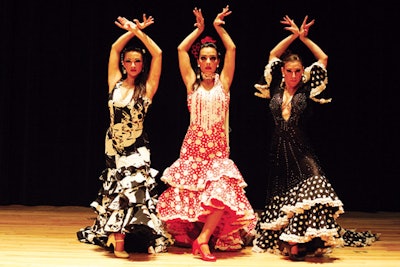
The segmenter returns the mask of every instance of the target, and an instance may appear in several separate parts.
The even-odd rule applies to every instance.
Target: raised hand
[[[300,36],[302,36],[306,37],[308,35],[309,29],[314,23],[315,21],[315,19],[314,19],[307,23],[308,17],[309,16],[305,16],[305,17],[302,24],[300,28]]]
[[[141,22],[137,19],[133,19],[133,21],[131,21],[127,19],[124,17],[119,16],[115,22],[116,25],[121,28],[126,30],[131,31],[129,30],[141,29],[141,30],[154,23],[154,19],[151,15],[147,18],[146,14],[143,14],[143,22]]]
[[[295,24],[294,20],[293,20],[287,15],[285,15],[285,16],[280,22],[285,25],[289,25],[288,26],[283,28],[286,30],[291,31],[294,35],[298,36],[300,33],[298,26]]]
[[[194,16],[195,15],[196,19],[196,23],[193,25],[201,30],[205,29],[204,28],[204,17],[203,17],[201,9],[198,9],[196,6],[193,11]]]
[[[146,17],[146,14],[143,14],[143,22],[141,22],[137,19],[133,19],[133,20],[136,24],[138,28],[142,30],[148,26],[154,23],[154,18],[152,16]]]
[[[229,10],[229,5],[228,5],[224,8],[223,8],[222,12],[217,14],[216,19],[215,17],[214,24],[215,26],[219,26],[225,24],[224,18],[232,13],[233,12]]]

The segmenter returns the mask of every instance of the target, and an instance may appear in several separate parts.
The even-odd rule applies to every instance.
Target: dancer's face
[[[218,57],[218,54],[216,49],[212,47],[205,47],[201,49],[199,53],[198,64],[200,66],[200,70],[204,73],[208,74],[215,73],[217,68],[220,61]]]
[[[304,73],[304,68],[300,61],[290,61],[285,63],[281,70],[286,84],[291,87],[295,87],[299,84],[302,79],[303,71]]]

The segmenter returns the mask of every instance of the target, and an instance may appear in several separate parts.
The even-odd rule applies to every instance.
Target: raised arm
[[[127,31],[118,38],[111,46],[111,48],[109,56],[108,67],[108,86],[109,92],[111,92],[117,82],[122,78],[122,74],[120,70],[119,63],[120,65],[120,56],[121,52],[125,46],[129,41],[131,39],[135,36],[133,32]]]
[[[308,24],[307,21],[308,17],[307,15],[304,19],[300,29],[299,36],[300,40],[306,45],[313,54],[314,56],[318,61],[320,63],[326,68],[327,68],[328,58],[327,54],[315,43],[312,40],[308,38],[309,28],[314,24],[315,20],[311,20]]]
[[[274,59],[279,59],[284,52],[285,52],[295,39],[299,37],[300,33],[300,31],[298,27],[294,22],[287,14],[280,22],[285,25],[288,25],[283,29],[290,31],[291,33],[290,35],[286,37],[277,44],[274,48],[270,50],[269,57],[268,61],[270,62]],[[256,96],[262,98],[267,98],[269,99],[271,97],[269,87],[269,85],[265,84],[254,84],[255,88],[259,91],[254,93]]]
[[[143,22],[141,23],[136,19],[133,20],[133,22],[128,20],[124,17],[118,17],[118,21],[116,23],[119,27],[123,28],[134,34],[145,46],[151,55],[151,60],[149,74],[146,84],[146,96],[151,99],[152,99],[158,88],[160,78],[161,74],[162,64],[162,51],[158,45],[146,34],[141,30],[154,23],[154,19],[151,15],[148,19],[144,13],[143,15]]]
[[[119,67],[120,61],[120,56],[123,49],[129,41],[131,39],[135,36],[134,32],[129,30],[131,25],[133,27],[133,22],[128,21],[127,19],[122,17],[118,17],[114,24],[121,28],[128,31],[122,35],[112,44],[109,57],[108,68],[108,81],[109,91],[110,93],[116,83],[122,78],[122,74]],[[143,16],[143,21],[141,24],[138,20],[134,20],[137,26],[141,28],[139,29],[143,29],[150,25],[154,23],[154,19],[152,17],[146,18],[145,13]]]
[[[220,78],[225,90],[229,91],[233,80],[235,68],[236,46],[224,27],[223,26],[225,23],[224,18],[232,13],[229,9],[229,5],[222,9],[222,12],[217,15],[213,23],[214,26],[224,45],[226,51],[225,53],[224,64],[221,73]]]
[[[280,22],[285,25],[289,25],[283,29],[287,30],[291,32],[291,34],[282,40],[270,51],[269,60],[271,60],[275,58],[279,58],[287,49],[294,40],[300,35],[300,31],[296,24],[294,22],[290,17],[286,15]]]
[[[179,44],[177,49],[178,51],[178,55],[179,67],[182,78],[188,92],[192,91],[192,85],[196,79],[196,75],[192,67],[189,54],[188,52],[193,44],[196,40],[201,34],[204,30],[204,19],[201,10],[202,9],[194,8],[193,13],[196,18],[196,22],[194,25],[196,28]]]

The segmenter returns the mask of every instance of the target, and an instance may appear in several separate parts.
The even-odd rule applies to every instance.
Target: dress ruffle
[[[367,232],[357,232],[344,229],[337,223],[337,218],[344,212],[343,205],[326,177],[312,148],[306,136],[304,129],[309,114],[307,112],[312,100],[321,103],[329,103],[330,99],[315,98],[325,90],[327,83],[327,72],[323,65],[315,63],[305,69],[303,80],[291,99],[290,117],[285,120],[282,115],[282,108],[284,87],[282,83],[282,76],[280,68],[283,63],[280,59],[275,58],[270,61],[264,69],[265,85],[255,85],[260,92],[258,96],[269,99],[269,106],[274,122],[269,156],[267,194],[267,203],[259,218],[255,230],[256,234],[253,243],[253,252],[269,252],[279,254],[283,252],[282,242],[293,242],[306,245],[308,253],[313,253],[320,249],[327,251],[332,248],[345,245],[356,246],[364,246],[378,239],[380,235]]]
[[[190,247],[198,235],[208,215],[214,210],[223,210],[223,216],[211,238],[212,247],[222,250],[236,250],[241,248],[247,241],[252,234],[256,221],[256,216],[246,196],[244,189],[247,185],[236,165],[229,157],[229,150],[226,126],[227,112],[229,105],[229,95],[223,89],[217,74],[214,89],[206,90],[201,87],[188,96],[188,107],[191,114],[191,120],[180,150],[180,156],[170,167],[166,168],[161,178],[169,187],[158,197],[157,211],[167,230],[173,237],[176,245]]]
[[[162,223],[156,214],[157,197],[155,177],[158,171],[150,167],[150,155],[149,142],[143,127],[143,122],[151,101],[146,98],[140,98],[136,101],[132,99],[119,99],[118,89],[121,83],[117,83],[116,87],[110,95],[109,103],[110,117],[110,126],[106,134],[105,149],[106,167],[99,178],[102,184],[96,199],[90,204],[97,216],[93,225],[80,229],[77,233],[78,241],[94,244],[106,247],[108,236],[112,233],[125,233],[125,250],[143,252],[165,252],[172,241],[169,233],[164,230]],[[132,242],[133,238],[137,240]]]

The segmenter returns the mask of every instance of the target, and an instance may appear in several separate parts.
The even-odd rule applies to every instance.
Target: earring
[[[302,76],[302,82],[305,83],[307,82],[307,79],[305,75],[303,73]]]
[[[122,71],[124,75],[125,73],[126,75],[126,69],[124,67]]]

